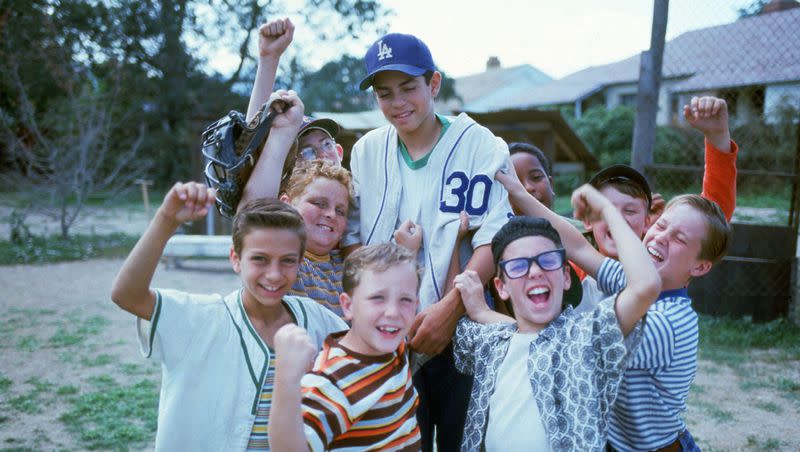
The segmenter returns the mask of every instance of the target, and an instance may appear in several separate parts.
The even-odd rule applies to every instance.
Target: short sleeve
[[[491,182],[488,205],[489,207],[484,220],[472,238],[472,245],[473,249],[483,245],[489,244],[496,233],[508,220],[513,214],[507,192],[502,184],[495,180],[494,175],[495,171],[491,168],[487,168],[493,173],[487,175]],[[495,143],[493,152],[499,154],[494,158],[501,160],[499,168],[512,168],[508,154],[508,148],[505,142],[501,138],[493,137]]]
[[[675,335],[672,326],[666,316],[662,312],[650,310],[647,314],[643,329],[641,344],[637,347],[628,364],[628,368],[643,369],[656,369],[668,366],[672,361],[674,357],[675,347]]]
[[[220,314],[218,307],[222,305],[222,297],[216,294],[208,295],[193,294],[172,290],[156,290],[156,301],[151,318],[149,322],[137,318],[137,334],[143,356],[160,361],[169,367],[180,361],[198,333],[207,329],[207,323],[212,320],[208,317]]]
[[[597,284],[601,291],[607,296],[615,294],[619,292],[626,287],[627,283],[626,276],[623,270],[622,264],[619,261],[606,257],[598,270],[597,277]]]
[[[305,329],[318,349],[321,349],[325,338],[331,334],[349,329],[348,325],[338,316],[334,312],[309,298],[305,297],[286,297],[286,300],[290,302],[290,305],[298,322],[298,325]]]
[[[327,450],[333,439],[348,431],[353,422],[349,419],[350,405],[345,395],[337,385],[325,376],[313,372],[305,375],[301,381],[303,395],[302,402],[302,414],[305,434],[310,450],[314,452]]]
[[[498,342],[499,337],[505,334],[510,336],[516,328],[516,324],[508,323],[480,324],[464,316],[458,322],[453,342],[453,351],[456,370],[464,374],[475,375],[478,358],[488,353]]]

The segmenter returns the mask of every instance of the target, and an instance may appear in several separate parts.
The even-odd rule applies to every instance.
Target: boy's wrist
[[[723,132],[707,133],[705,135],[705,139],[715,148],[723,152],[730,152],[731,148],[730,141],[731,143],[730,134],[728,131],[721,131]]]
[[[176,231],[180,226],[182,222],[176,219],[174,216],[164,212],[162,208],[159,208],[154,216],[153,221],[153,225],[171,229]]]

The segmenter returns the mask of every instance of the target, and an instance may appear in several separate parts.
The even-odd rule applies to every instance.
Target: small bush
[[[96,257],[114,257],[125,256],[136,243],[137,237],[120,233],[105,235],[91,235],[77,234],[64,239],[59,236],[47,236],[29,235],[23,239],[15,241],[0,240],[0,265],[43,263],[76,260],[83,260]]]

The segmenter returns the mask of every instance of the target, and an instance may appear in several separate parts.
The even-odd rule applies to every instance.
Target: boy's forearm
[[[711,143],[714,147],[722,152],[726,153],[731,152],[731,139],[729,131],[727,129],[723,132],[705,135],[705,139]]]
[[[270,57],[259,57],[256,75],[248,106],[246,117],[248,123],[259,109],[268,99],[273,90],[275,80],[279,61],[279,57],[268,56]]]
[[[278,198],[280,191],[280,186],[284,165],[289,151],[294,142],[294,137],[277,129],[275,132],[270,134],[247,182],[244,188],[239,206],[244,205],[247,201],[264,198]]]
[[[180,224],[165,218],[158,210],[152,221],[123,264],[113,284],[111,295],[113,301],[127,311],[143,319],[150,320],[155,300],[155,295],[150,286],[154,274],[166,244]]]
[[[488,309],[480,310],[473,312],[467,312],[470,319],[478,323],[484,324],[501,323],[514,323],[515,319],[506,315],[497,312],[492,310],[487,308]]]
[[[301,406],[302,402],[302,396],[300,378],[285,376],[277,368],[275,378],[275,383],[268,427],[270,448],[273,452],[292,452],[309,450],[304,432]]]
[[[623,334],[627,335],[647,311],[657,296],[660,290],[660,279],[654,265],[641,240],[630,228],[620,213],[610,203],[603,209],[603,216],[616,243],[620,262],[626,275],[627,285],[619,295],[617,299],[616,308],[617,317]]]

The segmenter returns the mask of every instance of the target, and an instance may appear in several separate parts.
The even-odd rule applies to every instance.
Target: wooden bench
[[[196,257],[209,258],[219,258],[228,259],[232,242],[231,236],[213,235],[181,235],[173,235],[167,243],[162,254],[162,260],[167,268],[171,267],[178,268],[181,266],[181,259]]]

